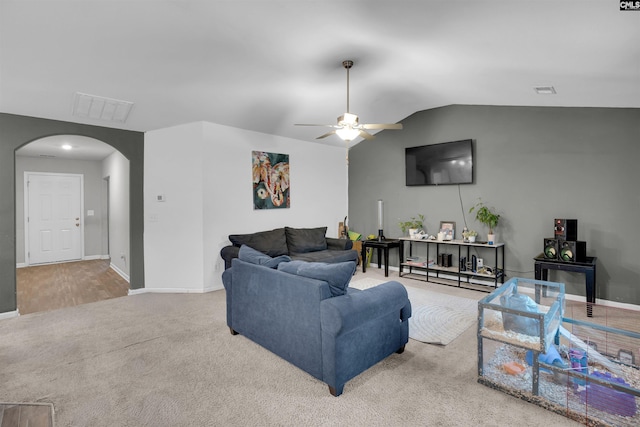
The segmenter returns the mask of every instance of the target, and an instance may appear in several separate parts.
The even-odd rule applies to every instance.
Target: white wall
[[[202,122],[145,133],[145,283],[148,290],[164,291],[201,292],[222,288],[221,276],[224,266],[219,250],[229,244],[227,235],[267,230],[283,226],[304,227],[328,226],[327,236],[337,236],[338,222],[344,219],[347,211],[347,171],[344,149],[248,131],[210,123]],[[253,210],[251,155],[253,150],[283,153],[290,155],[291,205],[289,209]],[[156,202],[157,195],[164,195],[166,202]]]
[[[202,239],[203,194],[202,185],[203,154],[202,123],[196,123],[145,133],[144,209],[145,213],[145,230],[144,235],[145,257],[145,287],[169,291],[182,289],[195,291],[203,289],[202,270],[203,270]],[[165,201],[157,202],[157,196],[163,196]]]
[[[111,258],[111,266],[128,280],[130,273],[130,267],[129,263],[130,253],[130,202],[129,179],[129,160],[117,151],[102,161],[102,177],[109,180],[108,223],[109,254]],[[107,187],[102,187],[103,192]]]

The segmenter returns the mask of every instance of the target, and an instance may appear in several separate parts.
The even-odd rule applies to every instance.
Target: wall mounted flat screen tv
[[[473,183],[473,146],[472,139],[405,148],[406,178],[406,186],[434,185],[467,184]]]

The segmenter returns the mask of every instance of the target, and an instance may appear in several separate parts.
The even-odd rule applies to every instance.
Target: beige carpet
[[[0,321],[0,401],[53,403],[57,426],[346,426],[566,426],[579,424],[531,404],[477,383],[476,338],[474,328],[470,328],[447,346],[425,345],[410,339],[404,354],[394,354],[348,382],[342,395],[336,398],[330,395],[326,385],[242,336],[231,336],[225,322],[225,292],[218,291],[205,294],[141,294]],[[473,299],[482,298],[483,293],[413,282],[425,289]],[[375,267],[365,276],[384,279]],[[360,271],[354,279],[364,276]]]
[[[409,320],[409,337],[420,342],[434,344],[447,345],[459,336],[467,329],[477,323],[477,300],[459,297],[438,292],[434,292],[412,286],[405,285],[412,307],[412,316]],[[359,289],[366,289],[386,282],[380,279],[364,278],[359,280],[353,280],[349,286]]]

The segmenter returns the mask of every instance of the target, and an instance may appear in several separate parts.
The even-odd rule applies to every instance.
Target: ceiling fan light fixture
[[[353,65],[353,61],[346,60],[341,63],[347,72],[347,97],[346,110],[347,112],[337,118],[337,125],[309,124],[296,124],[296,126],[322,126],[336,129],[315,138],[322,139],[332,135],[336,135],[343,140],[348,142],[360,137],[369,140],[375,136],[365,130],[403,129],[402,124],[395,123],[389,124],[360,124],[358,116],[349,112],[349,70]]]
[[[359,119],[357,115],[348,112],[343,115],[338,117],[337,121],[339,125],[346,126],[357,126],[359,121]]]
[[[342,140],[347,141],[351,141],[358,137],[360,134],[360,130],[352,128],[347,126],[336,130],[335,132]]]

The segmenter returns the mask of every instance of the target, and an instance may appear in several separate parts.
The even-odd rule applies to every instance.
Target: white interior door
[[[71,174],[49,174],[25,172],[26,190],[25,220],[27,239],[27,258],[28,264],[41,264],[77,260],[82,259],[83,250],[82,246],[83,238],[82,194],[83,176]]]

